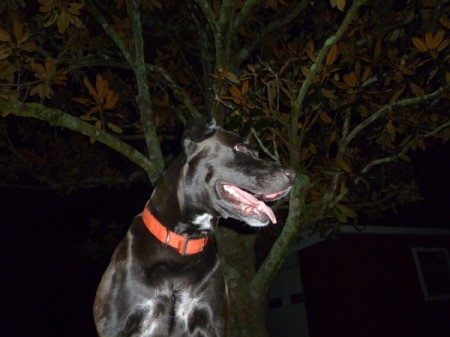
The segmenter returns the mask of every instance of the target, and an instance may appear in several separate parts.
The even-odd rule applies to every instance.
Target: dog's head
[[[241,220],[254,227],[264,226],[271,222],[275,223],[276,219],[272,210],[265,203],[279,199],[288,193],[295,179],[294,171],[279,164],[259,159],[257,152],[248,146],[247,142],[236,135],[217,126],[214,119],[204,121],[198,120],[191,121],[187,124],[183,137],[183,148],[186,156],[186,160],[183,168],[184,181],[183,192],[185,205],[199,213],[207,213],[225,218],[230,217]]]

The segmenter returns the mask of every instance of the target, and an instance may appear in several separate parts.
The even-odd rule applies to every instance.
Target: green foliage
[[[357,224],[358,217],[364,216],[364,221],[374,220],[384,210],[420,199],[416,178],[412,174],[412,158],[419,152],[448,141],[450,137],[449,95],[450,80],[448,7],[437,1],[345,1],[266,0],[262,1],[199,0],[185,1],[132,0],[82,1],[38,0],[38,4],[27,6],[20,0],[6,0],[0,6],[0,108],[2,131],[0,138],[0,178],[4,184],[59,185],[81,184],[85,181],[104,183],[101,177],[122,182],[142,168],[153,183],[163,167],[160,147],[177,139],[181,126],[188,117],[211,113],[222,124],[255,141],[266,155],[273,159],[296,168],[300,177],[295,195],[291,196],[288,222],[254,282],[255,289],[264,289],[289,247],[309,225],[323,234],[347,222]],[[101,142],[138,166],[125,167],[106,155],[98,157],[86,175],[71,174],[86,157],[88,142],[45,130],[46,144],[40,141],[44,129],[27,120],[17,121],[16,116],[38,118],[89,136],[91,143]],[[93,144],[99,153],[106,150]]]

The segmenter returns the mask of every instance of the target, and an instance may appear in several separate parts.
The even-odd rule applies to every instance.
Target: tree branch
[[[412,146],[414,140],[410,140],[398,153],[385,157],[373,160],[368,163],[361,171],[361,173],[367,173],[372,167],[390,162],[395,162],[405,154],[407,153]],[[433,136],[437,133],[446,128],[450,127],[450,119],[448,121],[429,132],[418,138],[425,139]]]
[[[132,56],[129,52],[126,46],[122,40],[113,27],[109,24],[105,18],[96,8],[92,3],[91,0],[82,0],[84,5],[91,14],[98,22],[102,26],[106,33],[116,45],[119,49],[127,62],[129,63],[130,67],[134,68],[134,61]]]
[[[275,20],[271,21],[268,25],[262,28],[261,32],[250,41],[238,51],[237,56],[237,64],[241,64],[244,60],[248,58],[251,53],[261,41],[264,37],[273,32],[293,22],[307,6],[310,2],[307,0],[303,0],[295,6],[286,16],[284,16],[279,20]],[[237,36],[237,32],[238,30],[245,20],[245,19],[249,14],[244,17],[240,17],[246,5],[249,5],[253,2],[259,2],[259,0],[255,1],[247,1],[245,4],[243,9],[240,14],[236,20],[233,29],[236,30],[232,32],[231,36]]]
[[[223,0],[222,3],[219,19],[219,26],[222,33],[226,32],[231,29],[232,24],[235,5],[235,0]],[[224,38],[230,41],[231,37],[226,34],[225,34]]]
[[[350,24],[357,14],[359,7],[363,5],[367,0],[355,0],[349,9],[335,34],[327,39],[320,50],[315,61],[310,68],[309,72],[304,81],[296,98],[291,106],[291,117],[290,140],[292,150],[291,151],[291,165],[297,170],[299,170],[300,163],[298,155],[298,136],[297,131],[300,114],[300,109],[303,103],[309,88],[313,81],[326,55],[331,47],[340,40]]]
[[[194,106],[185,90],[174,81],[164,68],[160,66],[151,64],[146,64],[145,66],[147,73],[151,73],[158,76],[158,78],[152,78],[155,80],[166,84],[173,92],[176,98],[183,103],[190,112],[192,117],[197,118],[201,118],[201,114],[195,105]],[[77,59],[75,63],[71,60],[67,60],[68,66],[68,73],[76,69],[80,68],[99,67],[97,66],[105,67],[105,66],[113,68],[131,70],[130,66],[116,59],[107,58],[97,55],[86,55],[83,59]]]
[[[146,70],[157,74],[162,77],[162,78],[174,92],[175,97],[179,99],[186,107],[190,112],[192,117],[201,119],[202,115],[199,111],[196,106],[194,106],[188,95],[183,88],[178,85],[170,76],[165,69],[157,65],[146,64]]]
[[[250,291],[255,297],[265,293],[271,281],[281,266],[283,262],[289,253],[292,246],[298,239],[298,235],[305,226],[306,221],[313,220],[305,216],[301,217],[301,210],[304,210],[304,202],[305,196],[310,186],[310,181],[307,175],[301,173],[297,178],[292,189],[290,196],[288,217],[281,233],[273,245],[268,255],[254,276],[249,286]]]
[[[207,20],[210,27],[215,37],[217,35],[219,31],[219,26],[217,21],[216,20],[216,15],[212,9],[210,3],[206,0],[194,0],[196,4],[200,7]]]
[[[214,63],[212,58],[211,45],[210,46],[212,36],[211,31],[204,24],[203,20],[198,17],[204,18],[202,17],[204,16],[198,13],[199,9],[197,5],[194,4],[188,8],[192,8],[191,12],[191,16],[196,28],[198,36],[197,43],[199,51],[199,61],[201,65],[202,70],[203,90],[202,90],[204,97],[205,102],[204,107],[204,111],[210,111],[213,103],[212,95],[210,90],[205,90],[212,87],[212,83],[211,79],[210,74],[214,72]]]
[[[233,37],[237,36],[238,31],[241,26],[249,16],[252,12],[255,6],[259,4],[262,0],[246,0],[241,10],[234,21],[233,25],[232,26],[231,37]]]
[[[104,144],[119,153],[125,156],[126,158],[140,167],[147,173],[152,184],[154,184],[162,172],[153,164],[151,160],[131,146],[125,143],[103,130],[99,130],[92,125],[85,122],[71,115],[59,110],[48,108],[43,105],[36,103],[22,103],[6,101],[0,98],[0,111],[3,115],[10,114],[21,117],[36,118],[48,122],[54,126],[60,126],[87,136]]]
[[[251,126],[251,131],[252,135],[253,135],[262,151],[274,161],[278,163],[280,163],[280,160],[278,156],[274,154],[272,154],[266,146],[265,147],[261,140],[258,136],[256,130],[252,127]],[[275,148],[276,150],[276,146],[274,146]]]
[[[343,141],[341,145],[342,151],[346,152],[345,151],[351,141],[365,128],[378,119],[384,115],[389,111],[394,109],[398,107],[404,107],[412,105],[421,103],[439,97],[441,94],[450,89],[450,83],[444,86],[431,93],[417,97],[400,100],[394,103],[385,105],[385,106],[369,116],[369,117],[355,127],[347,136]]]
[[[133,65],[137,83],[138,93],[136,97],[136,101],[138,105],[141,118],[141,123],[144,130],[144,137],[149,157],[157,170],[158,170],[161,174],[164,168],[164,163],[157,134],[149,88],[147,81],[147,73],[144,55],[144,45],[142,33],[142,28],[139,7],[136,0],[128,0],[127,3],[130,11],[131,25],[133,33],[135,50],[135,61]]]
[[[298,239],[299,234],[306,224],[315,221],[322,216],[322,211],[326,206],[324,202],[319,205],[311,204],[305,207],[305,196],[310,186],[310,182],[307,175],[298,173],[298,176],[290,194],[289,213],[286,223],[280,235],[275,242],[270,251],[267,257],[251,281],[250,288],[254,294],[260,294],[265,291],[284,260],[289,253],[291,247]],[[300,173],[300,165],[297,152],[298,140],[297,127],[300,115],[300,108],[311,84],[330,47],[340,39],[355,16],[360,6],[368,0],[353,1],[353,3],[337,31],[334,35],[326,40],[315,61],[311,67],[308,75],[303,84],[297,97],[291,107],[291,128],[290,132],[291,148],[291,164]]]

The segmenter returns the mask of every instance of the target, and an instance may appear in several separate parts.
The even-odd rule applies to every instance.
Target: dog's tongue
[[[240,189],[235,186],[232,187],[236,195],[243,199],[244,199],[249,203],[256,207],[258,210],[262,211],[268,216],[272,223],[276,224],[276,218],[271,208],[269,207],[263,202],[259,200],[252,195]]]

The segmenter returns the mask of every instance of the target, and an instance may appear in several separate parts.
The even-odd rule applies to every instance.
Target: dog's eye
[[[235,145],[234,146],[234,150],[237,152],[247,154],[250,152],[248,147],[244,144],[243,143],[239,143]]]

